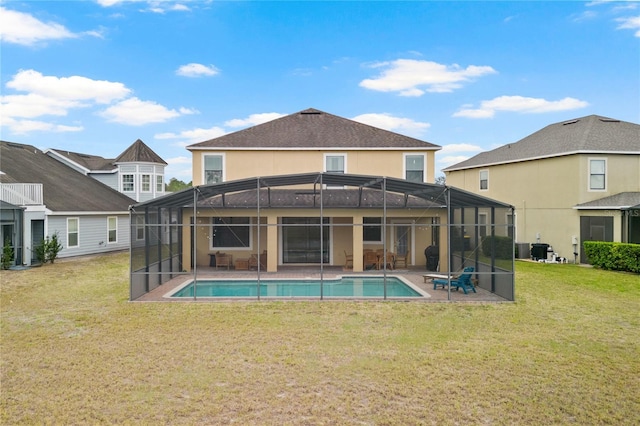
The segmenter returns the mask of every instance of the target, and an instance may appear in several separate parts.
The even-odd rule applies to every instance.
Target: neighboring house
[[[2,200],[3,218],[2,226],[3,238],[10,232],[16,253],[16,263],[29,265],[36,260],[34,249],[46,237],[57,233],[63,248],[59,254],[60,258],[105,252],[129,248],[130,221],[128,209],[132,202],[130,198],[94,179],[56,160],[33,146],[0,141],[0,200]],[[5,207],[9,209],[8,202],[15,217],[18,206],[23,213],[20,219],[5,221]]]
[[[131,299],[136,298],[182,271],[196,272],[197,268],[223,259],[227,268],[246,269],[259,264],[269,273],[288,266],[346,266],[356,272],[387,264],[382,253],[393,252],[400,268],[426,268],[425,248],[432,246],[439,255],[441,271],[447,271],[451,260],[455,271],[483,260],[478,250],[466,250],[479,240],[473,234],[469,245],[457,244],[460,250],[454,257],[448,258],[448,223],[456,223],[457,235],[463,236],[461,221],[474,211],[511,211],[511,206],[434,183],[436,145],[353,121],[314,109],[308,109],[275,120],[187,147],[193,157],[193,187],[161,198],[133,205],[132,215],[136,236],[132,240]],[[512,270],[496,272],[496,265],[488,263],[479,285],[513,299]],[[495,235],[508,235],[508,226],[501,219],[505,214],[498,214]]]
[[[146,201],[160,196],[165,195],[165,187],[164,168],[168,164],[142,141],[138,139],[115,159],[108,159],[98,156],[78,153],[55,149],[44,150],[46,154],[79,172],[93,178],[139,202]]]
[[[447,184],[509,203],[516,208],[516,241],[524,243],[548,243],[559,255],[573,261],[575,252],[579,262],[586,262],[581,243],[588,240],[640,243],[640,125],[595,115],[591,115],[550,125],[518,141],[475,156],[467,160],[444,169]]]

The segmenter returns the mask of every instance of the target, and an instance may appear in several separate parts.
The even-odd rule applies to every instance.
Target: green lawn
[[[640,276],[569,265],[516,263],[516,303],[468,304],[397,302],[341,302],[128,303],[128,262],[127,253],[58,263],[24,271],[1,272],[1,365],[0,424],[229,424],[511,424],[640,424]]]

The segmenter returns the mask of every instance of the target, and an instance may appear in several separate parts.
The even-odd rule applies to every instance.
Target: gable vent
[[[568,125],[576,123],[580,121],[581,120],[576,119],[574,120],[572,120],[562,123],[562,125]]]
[[[600,121],[605,122],[620,122],[620,120],[615,119],[601,118]]]

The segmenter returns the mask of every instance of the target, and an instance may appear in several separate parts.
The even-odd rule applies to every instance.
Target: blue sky
[[[311,107],[437,144],[444,148],[437,154],[437,170],[489,149],[520,139],[551,123],[594,114],[640,123],[640,2],[571,1],[320,2],[124,1],[4,1],[0,1],[1,73],[1,139],[48,148],[56,148],[113,158],[140,138],[168,162],[167,176],[191,181],[190,153],[183,147]]]

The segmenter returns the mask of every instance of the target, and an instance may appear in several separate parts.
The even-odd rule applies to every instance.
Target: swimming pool
[[[329,298],[384,298],[384,277],[378,276],[361,276],[355,277],[345,276],[334,279],[326,279],[322,281],[322,296]],[[319,298],[321,294],[321,281],[317,279],[262,279],[260,283],[260,297],[289,298]],[[198,280],[196,287],[196,297],[213,298],[257,298],[258,285],[256,280],[227,280]],[[386,290],[388,298],[420,298],[429,297],[429,295],[410,283],[399,277],[389,275],[386,279]],[[193,281],[188,281],[164,297],[173,298],[194,298],[194,288]]]

